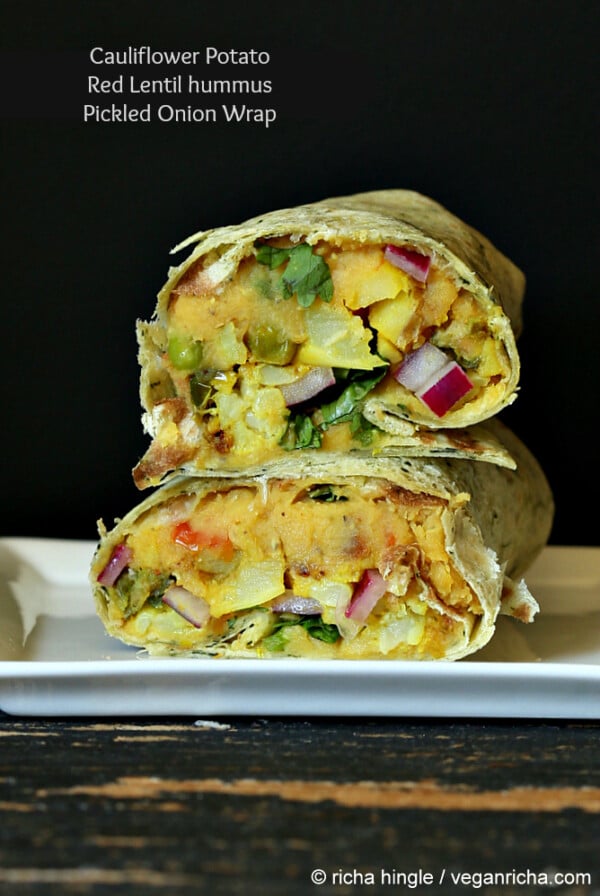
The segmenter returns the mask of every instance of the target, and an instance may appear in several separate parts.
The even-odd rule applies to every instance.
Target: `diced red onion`
[[[408,389],[415,392],[423,386],[440,370],[448,363],[448,356],[430,342],[427,342],[418,349],[408,354],[404,360],[393,373],[396,380]]]
[[[398,382],[413,392],[439,417],[444,416],[448,410],[473,388],[473,384],[456,361],[450,360],[446,354],[428,341],[417,350],[409,354],[393,373]]]
[[[314,598],[298,596],[290,592],[285,592],[281,596],[275,599],[270,605],[270,609],[276,612],[289,613],[295,613],[301,615],[318,615],[322,613],[322,605]]]
[[[454,405],[474,387],[472,383],[457,362],[451,360],[415,393],[438,417],[444,416],[450,408]]]
[[[364,622],[367,618],[378,602],[388,589],[387,583],[376,569],[369,569],[364,572],[362,577],[356,588],[345,612],[346,617],[350,618],[357,622]]]
[[[194,594],[181,586],[176,585],[172,585],[165,592],[162,598],[163,602],[166,604],[195,627],[200,628],[207,622],[210,617],[210,608],[208,603],[201,597]]]
[[[331,367],[314,367],[301,377],[288,384],[284,384],[279,387],[283,394],[286,404],[288,407],[305,401],[313,397],[325,389],[335,384],[335,377]]]
[[[419,282],[426,282],[430,267],[431,261],[430,257],[415,251],[404,248],[391,245],[387,245],[384,251],[384,257],[392,264],[411,276]]]
[[[113,586],[120,575],[129,564],[133,558],[133,554],[131,550],[125,543],[121,543],[114,548],[108,562],[98,576],[97,581],[102,585]]]

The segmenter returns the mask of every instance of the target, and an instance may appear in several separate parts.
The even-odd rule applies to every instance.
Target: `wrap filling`
[[[449,498],[408,490],[381,478],[349,477],[332,483],[313,479],[244,481],[222,480],[211,488],[179,488],[118,531],[118,541],[108,539],[95,564],[94,575],[110,630],[127,642],[147,647],[152,652],[238,655],[360,658],[379,657],[410,659],[441,658],[470,635],[483,613],[480,601],[455,559],[451,545],[456,516],[462,514],[467,495]]]
[[[171,287],[164,317],[138,327],[146,367],[145,426],[154,440],[133,473],[139,488],[160,482],[164,475],[192,461],[198,471],[210,466],[225,470],[273,459],[291,450],[383,449],[397,434],[398,424],[388,432],[385,414],[378,413],[372,400],[393,409],[397,419],[416,420],[431,428],[452,426],[455,415],[467,404],[481,417],[502,399],[512,367],[496,321],[464,280],[458,279],[441,260],[405,247],[319,240],[315,245],[291,237],[256,241],[233,275],[220,279],[217,249],[195,261]]]

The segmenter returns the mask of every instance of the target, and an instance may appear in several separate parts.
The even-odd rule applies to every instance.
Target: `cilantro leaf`
[[[258,262],[267,266],[271,269],[277,268],[289,259],[291,249],[287,248],[279,248],[264,244],[257,246],[256,257]]]
[[[330,302],[333,297],[333,284],[328,266],[322,256],[314,254],[312,248],[307,244],[301,244],[291,250],[289,261],[282,276],[282,281],[284,296],[290,297],[296,293],[299,304],[303,307],[309,307],[319,295],[324,302]]]
[[[333,297],[333,283],[328,265],[322,256],[315,253],[307,243],[302,243],[296,246],[287,248],[279,248],[267,245],[257,245],[256,256],[258,262],[267,266],[271,269],[278,267],[287,262],[285,269],[279,281],[279,286],[284,298],[290,298],[295,294],[301,307],[309,307],[319,296],[323,302],[330,302]]]

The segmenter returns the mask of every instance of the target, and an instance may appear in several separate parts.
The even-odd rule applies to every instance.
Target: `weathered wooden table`
[[[43,721],[0,716],[0,804],[1,808],[0,893],[15,896],[62,894],[271,894],[425,893],[455,894],[481,891],[487,894],[557,893],[575,895],[600,893],[600,726],[593,723],[466,722],[393,720],[201,719],[72,720]]]

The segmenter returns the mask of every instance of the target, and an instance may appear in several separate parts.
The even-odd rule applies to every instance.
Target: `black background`
[[[2,534],[94,539],[97,519],[123,515],[139,498],[129,472],[148,444],[141,428],[134,324],[137,317],[149,318],[170,263],[169,249],[192,231],[240,221],[265,210],[361,190],[406,186],[432,196],[487,235],[527,273],[525,331],[520,344],[523,368],[520,398],[503,416],[539,456],[555,492],[557,508],[553,543],[600,544],[587,509],[598,504],[597,440],[599,303],[597,191],[598,153],[598,5],[594,2],[398,2],[270,4],[255,0],[241,10],[228,3],[196,2],[5,2],[2,32],[3,299],[2,304]],[[268,130],[259,124],[95,124],[82,121],[92,46],[114,49],[148,44],[155,49],[256,48],[271,54],[269,66],[227,67],[195,73],[200,77],[272,79],[274,92],[255,104],[275,106],[279,118]]]

